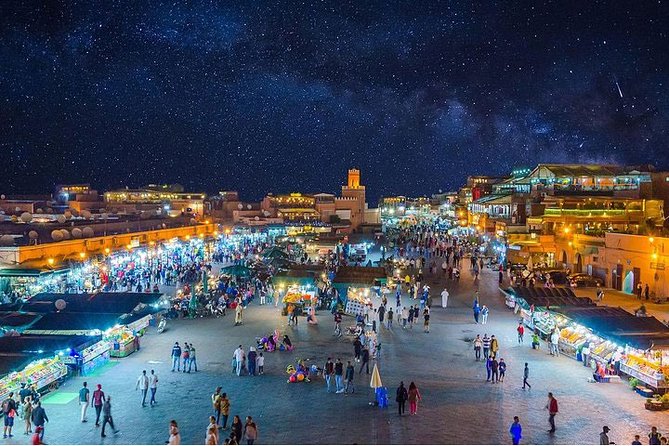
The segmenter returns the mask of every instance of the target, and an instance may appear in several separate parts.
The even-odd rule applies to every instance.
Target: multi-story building
[[[104,199],[106,210],[111,212],[126,213],[147,212],[159,215],[173,215],[190,214],[201,218],[205,213],[205,193],[184,192],[180,185],[149,185],[140,189],[123,189],[105,192]]]

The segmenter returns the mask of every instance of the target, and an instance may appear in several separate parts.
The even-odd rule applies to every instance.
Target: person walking
[[[506,369],[506,364],[503,358],[502,359],[501,357],[498,365],[499,369],[499,378],[498,382],[503,382],[504,380]]]
[[[157,404],[156,399],[156,395],[158,383],[158,378],[157,373],[156,375],[153,369],[150,372],[149,380],[150,400],[150,405],[152,406],[156,404]]]
[[[369,348],[365,346],[362,351],[361,364],[359,371],[359,373],[362,373],[363,367],[366,368],[366,373],[369,374],[369,363],[370,355]]]
[[[614,444],[616,443],[611,442],[608,436],[608,433],[610,430],[608,426],[603,426],[602,431],[600,434],[600,445],[605,445]]]
[[[183,363],[183,373],[187,373],[187,369],[190,361],[190,347],[188,343],[184,341],[184,346],[182,355]]]
[[[404,385],[403,381],[401,381],[399,386],[396,391],[396,401],[398,404],[398,413],[401,417],[405,412],[405,404],[408,398],[408,392]]]
[[[253,445],[256,440],[257,440],[258,436],[258,431],[256,423],[253,420],[251,416],[246,416],[246,422],[244,428],[244,436],[246,437],[248,445]]]
[[[39,439],[41,443],[44,436],[44,431],[45,423],[49,421],[47,414],[43,407],[41,405],[41,401],[37,401],[36,405],[32,411],[32,423],[35,427],[36,431],[40,430],[39,431]]]
[[[336,389],[337,389],[335,393],[342,393],[344,392],[343,381],[343,364],[339,358],[338,358],[335,363],[334,368],[335,379],[336,385]]]
[[[414,382],[411,382],[409,386],[408,393],[408,398],[410,409],[410,415],[416,415],[417,413],[418,403],[422,398],[420,393],[417,387]]]
[[[190,347],[189,358],[188,369],[188,373],[190,373],[193,366],[194,366],[194,371],[196,372],[198,371],[196,357],[196,350],[192,343],[188,346]]]
[[[237,439],[235,440],[241,441],[243,429],[242,423],[240,417],[237,415],[235,415],[232,422],[231,427],[231,439],[233,436]]]
[[[499,349],[499,344],[498,339],[494,336],[496,335],[492,335],[490,341],[490,346],[491,356],[496,359]]]
[[[236,350],[234,352],[235,365],[236,367],[235,372],[237,376],[241,376],[241,374],[242,366],[245,354],[241,344],[240,344]]]
[[[557,399],[553,396],[552,392],[548,392],[548,401],[545,408],[549,411],[549,423],[551,427],[548,433],[554,433],[556,429],[555,422],[555,416],[558,412],[558,403]]]
[[[488,356],[485,361],[486,370],[487,376],[486,382],[490,382],[491,381],[492,373],[492,357]]]
[[[219,409],[220,407],[220,414],[222,417],[223,424],[221,425],[223,430],[227,430],[227,425],[229,414],[231,404],[226,392],[220,394]],[[217,418],[217,424],[219,423]]]
[[[86,413],[90,403],[90,391],[87,386],[87,382],[83,382],[82,387],[79,392],[79,404],[81,408],[80,415],[80,422],[87,422]]]
[[[492,355],[491,368],[491,377],[492,383],[496,383],[499,382],[499,363],[496,358]]]
[[[207,428],[207,432],[205,440],[205,445],[218,445],[218,430],[216,426],[211,426],[211,422],[210,424]]]
[[[479,317],[481,310],[477,299],[474,299],[473,308],[474,319],[476,324],[480,323],[479,322]]]
[[[490,355],[491,338],[485,333],[483,339],[482,338],[483,351],[483,355],[486,360]]]
[[[334,373],[334,364],[330,357],[328,357],[323,369],[323,375],[325,379],[327,389],[327,393],[331,393],[330,392],[331,379]]]
[[[552,332],[550,336],[550,343],[551,349],[550,354],[555,356],[559,356],[558,344],[559,342],[559,332],[557,328],[555,328]]]
[[[483,305],[481,309],[481,322],[483,325],[487,324],[487,322],[489,311],[487,305]]]
[[[168,439],[167,444],[172,445],[180,445],[181,443],[181,438],[179,429],[176,420],[172,420],[170,421],[169,430],[169,437]]]
[[[483,344],[479,334],[478,333],[474,341],[474,348],[476,361],[480,361],[481,359],[481,354],[482,346]]]
[[[249,351],[247,359],[248,359],[248,372],[249,376],[255,376],[256,372],[256,365],[257,353],[255,349],[255,347],[251,346],[250,348],[249,346]]]
[[[362,343],[359,336],[357,336],[354,341],[354,360],[357,362],[361,361],[360,360],[361,355],[362,351]]]
[[[105,432],[105,428],[107,424],[109,424],[114,433],[118,433],[118,429],[116,429],[111,412],[111,397],[107,395],[102,409],[103,413],[103,420],[101,434],[102,438],[106,437]]]
[[[529,376],[529,369],[527,361],[524,366],[523,379],[523,387],[521,388],[525,389],[526,385],[529,389],[531,389],[531,385],[529,384],[527,380]]]
[[[524,331],[525,331],[524,326],[522,322],[520,322],[517,328],[518,343],[521,344],[523,343]]]
[[[662,435],[658,432],[657,427],[653,426],[651,429],[651,431],[648,435],[649,441],[648,445],[660,445],[661,441]]]
[[[96,413],[96,419],[95,426],[98,427],[100,426],[100,418],[103,406],[105,399],[105,395],[101,388],[102,388],[101,384],[97,384],[97,389],[93,392],[92,399],[93,403]]]
[[[354,384],[353,386],[354,372],[355,368],[354,367],[351,363],[351,361],[347,361],[347,367],[345,373],[345,393],[348,394],[350,389],[352,394],[353,392],[354,394]]]
[[[138,378],[136,384],[136,390],[140,390],[142,398],[141,403],[142,407],[146,407],[146,398],[148,393],[149,385],[149,379],[147,375],[146,370],[143,370],[141,375]]]
[[[211,396],[212,406],[216,415],[215,422],[216,420],[216,424],[220,424],[221,408],[221,393],[222,387],[218,386],[215,391]]]
[[[17,414],[16,412],[17,406],[16,402],[13,398],[15,392],[9,392],[8,396],[2,403],[2,409],[4,421],[4,425],[3,436],[4,439],[13,437],[12,431],[15,418]]]
[[[423,311],[424,325],[424,331],[425,333],[429,333],[430,315],[429,308],[425,307]]]
[[[387,314],[387,329],[392,329],[393,317],[393,312],[392,308],[389,308]]]
[[[511,437],[513,445],[519,445],[522,437],[522,427],[519,420],[519,416],[514,416],[513,421],[509,430]]]
[[[21,415],[24,419],[25,425],[24,435],[29,435],[32,431],[32,414],[33,410],[32,397],[30,396],[26,396],[21,407]]]
[[[171,371],[174,372],[176,367],[176,371],[179,372],[180,370],[181,364],[180,364],[182,352],[181,347],[180,347],[178,342],[175,342],[171,352],[172,363],[172,367]]]
[[[260,352],[256,361],[257,363],[258,373],[259,375],[263,375],[264,373],[264,359],[265,359],[262,352],[261,353]]]

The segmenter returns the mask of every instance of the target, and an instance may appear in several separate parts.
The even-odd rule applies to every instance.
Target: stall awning
[[[51,269],[43,270],[45,269],[21,268],[4,268],[0,270],[0,277],[38,277],[43,275],[56,274],[61,274],[69,272],[69,268]]]

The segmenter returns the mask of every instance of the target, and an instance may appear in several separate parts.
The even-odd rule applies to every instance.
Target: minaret
[[[365,186],[360,184],[360,169],[353,168],[348,170],[348,178],[347,185],[342,187],[342,197],[355,200],[355,205],[351,206],[352,215],[351,220],[353,226],[357,227],[364,222],[365,200]]]

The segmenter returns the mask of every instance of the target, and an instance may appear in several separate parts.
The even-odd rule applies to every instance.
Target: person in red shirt
[[[517,328],[518,338],[518,343],[523,343],[524,329],[523,323],[521,322],[520,322]]]
[[[546,408],[549,412],[549,421],[551,428],[548,433],[554,433],[556,429],[555,424],[554,418],[558,411],[558,403],[556,397],[555,399],[553,395],[550,391],[548,394],[548,402]]]

